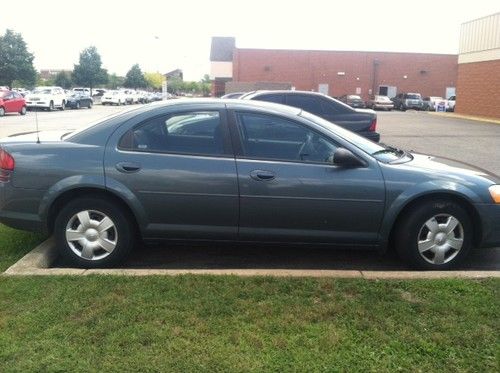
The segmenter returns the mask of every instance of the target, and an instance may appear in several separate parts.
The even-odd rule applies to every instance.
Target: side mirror
[[[332,164],[342,167],[363,167],[365,166],[364,162],[360,159],[353,153],[349,150],[344,148],[338,148],[335,152],[331,158]]]

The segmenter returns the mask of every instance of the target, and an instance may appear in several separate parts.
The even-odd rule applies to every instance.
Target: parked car
[[[408,109],[423,110],[424,106],[422,98],[419,93],[400,93],[395,96],[392,100],[394,103],[394,107],[402,111],[406,111]]]
[[[80,109],[81,107],[85,107],[91,109],[93,105],[93,99],[87,94],[83,92],[74,92],[74,93],[69,96],[68,95],[66,106],[75,109]]]
[[[144,241],[163,239],[287,242],[370,247],[383,251],[392,243],[403,259],[418,269],[449,269],[464,259],[472,247],[492,247],[500,245],[500,177],[452,160],[413,153],[373,142],[302,110],[285,106],[247,100],[205,100],[174,100],[154,105],[147,105],[106,118],[100,123],[66,135],[65,131],[39,133],[40,145],[36,133],[14,135],[0,141],[0,221],[12,227],[28,230],[44,230],[53,234],[62,257],[74,265],[85,267],[113,266],[127,256],[139,235]]]
[[[127,98],[123,91],[117,91],[119,90],[111,91],[113,90],[105,92],[101,99],[101,104],[104,105],[110,104],[111,105],[124,105],[126,104],[126,100]]]
[[[244,95],[247,92],[232,92],[234,93],[229,93],[224,95],[219,98],[223,99],[237,99]]]
[[[28,109],[35,108],[39,108],[48,110],[52,111],[57,108],[64,111],[66,104],[66,94],[61,87],[45,87],[36,87],[32,93],[26,95],[25,99],[26,103]]]
[[[344,95],[339,97],[339,101],[341,101],[354,108],[366,108],[365,103],[359,95]]]
[[[376,113],[371,110],[363,109],[355,109],[335,99],[320,93],[305,91],[288,91],[254,91],[241,96],[241,99],[250,100],[257,100],[284,104],[302,109],[323,118],[347,129],[355,132],[373,141],[379,142],[380,138],[380,134],[376,132],[377,118]]]
[[[455,96],[450,96],[448,100],[448,110],[454,112],[456,101],[456,96],[454,95]]]
[[[21,115],[25,115],[27,110],[26,105],[25,99],[23,97],[20,93],[8,90],[0,90],[0,117],[4,116],[7,113],[20,113]]]
[[[444,106],[444,111],[448,111],[448,101],[441,97],[435,96],[431,96],[423,98],[423,110],[430,111],[436,111],[436,108],[440,105]]]
[[[372,99],[369,99],[366,103],[366,107],[370,108],[374,110],[378,110],[379,109],[391,111],[394,107],[394,103],[392,102],[388,96],[379,95],[375,95]]]

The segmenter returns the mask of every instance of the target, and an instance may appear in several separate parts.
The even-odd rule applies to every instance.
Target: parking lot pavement
[[[223,244],[214,243],[208,244],[173,244],[166,243],[155,245],[147,245],[134,251],[123,267],[137,269],[149,268],[154,269],[291,269],[314,270],[362,270],[385,271],[399,271],[408,269],[399,259],[395,253],[380,254],[374,251],[362,250],[335,249],[330,247],[292,246],[275,245]],[[490,249],[474,250],[463,265],[459,269],[469,271],[500,270],[500,248]],[[64,267],[64,263],[58,263],[58,266]]]
[[[386,270],[396,270],[405,268],[394,255],[381,256],[375,252],[365,251],[329,250],[325,248],[268,246],[196,245],[188,245],[148,246],[135,252],[125,266],[131,268],[288,268],[314,269],[325,268],[331,269]],[[457,159],[481,167],[500,176],[500,125],[429,114],[425,112],[394,112],[378,112],[378,130],[381,135],[381,141],[405,149]],[[91,110],[87,109],[46,112],[38,112],[39,130],[77,129],[116,112],[130,108],[95,105]],[[0,118],[0,138],[14,133],[35,131],[35,112],[29,112],[26,116],[10,115]],[[492,270],[500,270],[500,248],[488,250],[474,251],[463,269]]]
[[[500,130],[499,124],[452,118],[424,112],[409,111],[405,112],[391,111],[393,112],[378,112],[378,130],[381,135],[381,141],[401,148],[427,154],[443,156],[472,164],[491,172],[500,175]]]
[[[33,111],[28,111],[26,115],[22,116],[17,114],[8,114],[0,118],[0,138],[19,133],[36,131],[36,117],[38,117],[38,126],[40,131],[55,130],[74,130],[90,124],[107,116],[112,114],[133,107],[94,105],[92,109],[81,109],[77,110],[67,109],[64,111],[57,110],[52,112],[41,111],[37,112]]]

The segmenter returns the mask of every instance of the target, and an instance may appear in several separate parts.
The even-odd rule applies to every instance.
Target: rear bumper
[[[500,247],[500,204],[476,204],[475,207],[478,213],[481,220],[482,226],[482,238],[479,243],[479,247],[485,248],[494,247]]]
[[[376,132],[369,131],[365,131],[363,132],[358,132],[358,134],[375,142],[379,142],[380,140],[380,134]]]

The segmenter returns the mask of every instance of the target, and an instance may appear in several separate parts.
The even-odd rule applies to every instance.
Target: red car
[[[25,100],[23,96],[16,92],[8,90],[0,90],[0,117],[7,113],[11,113],[16,112],[22,114],[20,115],[25,115],[27,110]]]

